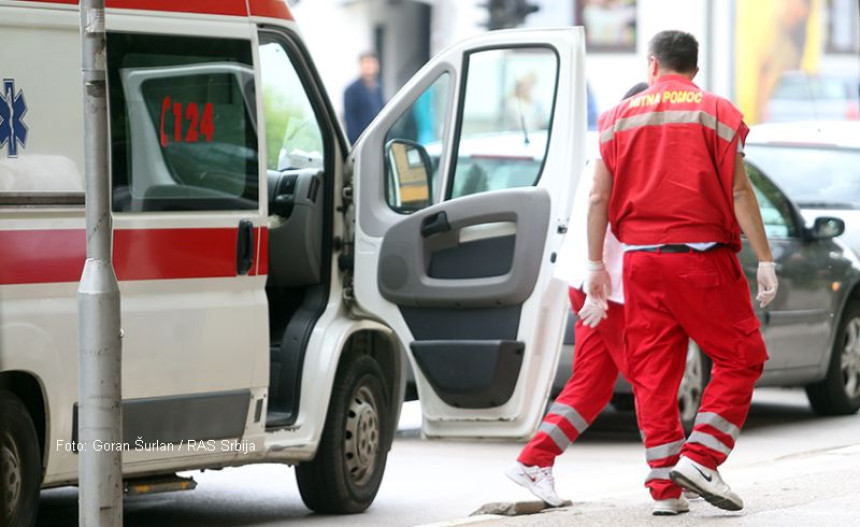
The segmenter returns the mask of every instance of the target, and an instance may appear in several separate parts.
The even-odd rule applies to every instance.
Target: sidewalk
[[[423,527],[450,527],[464,525],[472,527],[494,527],[523,526],[534,527],[575,526],[666,526],[735,525],[792,527],[797,526],[855,527],[860,525],[860,442],[857,445],[778,458],[769,462],[733,468],[723,475],[746,502],[746,508],[739,512],[728,512],[717,509],[700,499],[692,501],[689,513],[673,517],[655,517],[650,515],[650,505],[642,489],[586,502],[574,501],[572,506],[560,509],[546,509],[538,513],[507,516],[496,514],[484,514],[458,520],[431,524]],[[506,503],[511,508],[531,511],[538,508],[535,502]]]

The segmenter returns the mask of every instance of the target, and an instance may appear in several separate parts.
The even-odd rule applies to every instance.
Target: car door
[[[564,232],[574,189],[584,167],[586,119],[583,33],[579,27],[553,30],[492,32],[453,46],[427,64],[389,104],[365,132],[354,149],[355,241],[355,296],[359,309],[391,325],[410,357],[423,410],[423,430],[429,436],[523,437],[532,433],[540,419],[557,362],[566,314],[566,285],[551,280],[553,263]]]
[[[747,170],[755,191],[766,232],[774,257],[779,283],[779,290],[774,302],[758,312],[763,322],[763,332],[770,356],[767,366],[768,370],[786,369],[819,366],[823,354],[828,348],[828,339],[833,321],[832,317],[834,270],[829,260],[834,247],[832,240],[814,240],[805,236],[799,215],[784,194],[756,167],[748,163]],[[747,250],[740,255],[750,282],[751,293],[755,295],[757,284],[755,276],[757,263],[751,251]]]

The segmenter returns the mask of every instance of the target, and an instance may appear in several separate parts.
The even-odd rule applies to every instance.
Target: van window
[[[425,207],[432,203],[438,195],[439,169],[443,155],[444,135],[450,101],[450,73],[444,72],[428,88],[423,91],[398,119],[387,133],[385,139],[386,157],[398,158],[391,149],[396,143],[411,144],[416,148],[409,151],[418,158],[419,149],[423,148],[430,160],[430,167],[424,167],[421,158],[409,163],[404,157],[408,165],[421,168],[418,172],[401,166],[400,170],[392,170],[392,163],[386,163],[386,199],[389,206],[394,210],[401,213],[410,213]],[[423,174],[429,168],[430,174]],[[412,176],[420,172],[420,177]]]
[[[267,169],[279,171],[306,168],[324,168],[323,143],[323,136],[311,103],[294,66],[283,45],[277,42],[269,42],[260,45],[259,51],[261,68],[262,98],[266,124]]]
[[[254,82],[250,42],[242,40],[108,33],[108,64],[112,154],[113,210],[117,212],[219,210],[242,210],[258,208],[258,159]]]
[[[469,55],[462,115],[457,131],[457,148],[449,197],[454,198],[477,193],[508,188],[531,186],[537,183],[542,170],[552,125],[551,118],[555,102],[558,71],[558,58],[552,49],[535,47],[479,51]]]

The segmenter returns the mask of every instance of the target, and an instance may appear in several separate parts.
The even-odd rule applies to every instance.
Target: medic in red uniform
[[[754,193],[743,167],[742,146],[748,130],[739,111],[726,100],[698,88],[692,81],[697,71],[698,44],[693,36],[676,30],[658,33],[649,44],[648,90],[604,113],[600,119],[600,149],[605,169],[596,176],[589,207],[589,263],[591,271],[586,288],[589,294],[602,299],[612,285],[600,259],[607,220],[625,248],[624,273],[627,375],[633,388],[650,471],[646,483],[656,504],[654,514],[685,512],[681,486],[699,493],[713,505],[728,510],[741,510],[743,502],[723,481],[716,469],[732,451],[748,412],[754,385],[761,373],[767,354],[742,268],[735,253],[740,250],[741,228],[759,261],[757,298],[763,307],[775,297],[777,285],[773,262]],[[688,339],[696,341],[713,362],[711,381],[706,388],[692,434],[685,440],[678,412],[677,391],[683,375]]]
[[[529,490],[551,506],[562,506],[564,502],[555,491],[552,469],[556,457],[580,436],[610,401],[620,371],[626,375],[623,340],[624,322],[623,289],[617,286],[603,304],[583,293],[583,283],[589,272],[581,255],[587,250],[586,215],[589,195],[593,182],[593,177],[581,177],[577,187],[570,226],[557,260],[555,277],[570,283],[569,294],[572,308],[579,316],[574,327],[575,343],[575,354],[572,374],[544,418],[537,432],[520,453],[515,464],[505,472],[508,477]],[[621,244],[611,232],[606,231],[603,256],[613,281],[621,281],[623,252]],[[643,82],[632,87],[621,100],[626,99],[647,89],[648,85]]]

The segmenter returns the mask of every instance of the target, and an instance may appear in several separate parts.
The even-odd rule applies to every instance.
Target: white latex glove
[[[605,265],[602,261],[596,262],[589,260],[587,263],[588,274],[584,283],[584,290],[586,294],[604,302],[604,304],[611,290],[611,282],[609,274],[606,269]]]
[[[775,270],[775,264],[772,262],[759,262],[757,272],[758,291],[755,299],[760,302],[760,307],[764,307],[770,303],[776,296],[778,288],[778,282]]]
[[[608,305],[606,301],[597,299],[591,295],[587,295],[583,306],[577,314],[584,325],[594,328],[598,325],[600,321],[607,317]]]

